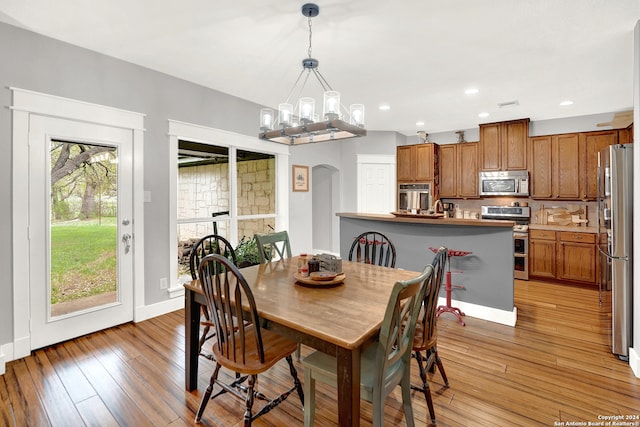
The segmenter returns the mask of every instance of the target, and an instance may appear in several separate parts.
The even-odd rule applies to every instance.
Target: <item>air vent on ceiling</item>
[[[514,100],[512,101],[502,102],[497,104],[499,108],[508,108],[516,106],[520,105],[519,104],[518,100]]]

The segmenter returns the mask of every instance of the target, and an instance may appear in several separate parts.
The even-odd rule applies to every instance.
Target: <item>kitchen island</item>
[[[514,304],[514,267],[513,222],[492,220],[431,217],[424,215],[407,215],[348,213],[338,213],[340,220],[340,254],[342,258],[347,259],[353,239],[363,232],[371,230],[383,233],[394,243],[397,255],[396,267],[416,271],[422,271],[425,265],[433,260],[434,253],[428,248],[444,246],[450,249],[473,252],[467,256],[451,258],[452,283],[465,289],[452,289],[452,306],[460,308],[466,315],[515,327],[517,310]],[[440,294],[440,305],[446,304],[444,286]],[[447,317],[452,315],[445,313],[441,315]]]

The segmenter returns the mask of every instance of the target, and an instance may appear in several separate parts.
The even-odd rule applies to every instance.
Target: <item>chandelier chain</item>
[[[308,57],[311,58],[312,56],[312,20],[310,16],[308,19],[309,34],[309,38]]]

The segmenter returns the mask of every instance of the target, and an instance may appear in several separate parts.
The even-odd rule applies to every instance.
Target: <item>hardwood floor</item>
[[[609,352],[610,314],[607,293],[603,307],[599,308],[597,291],[546,283],[515,281],[518,322],[514,328],[472,318],[466,318],[467,327],[460,327],[452,316],[444,315],[439,321],[439,349],[451,387],[445,389],[438,373],[432,376],[431,386],[439,426],[552,426],[573,421],[598,422],[599,416],[622,415],[640,415],[640,379],[635,378],[630,368]],[[184,312],[181,310],[140,323],[124,325],[36,351],[29,357],[8,363],[5,376],[0,377],[0,426],[190,426],[212,369],[212,363],[201,358],[198,391],[191,393],[184,390]],[[203,426],[241,426],[243,405],[227,394],[209,403],[202,421]],[[287,401],[253,424],[257,426],[283,426],[302,425],[303,416],[297,395],[291,395]],[[335,425],[337,420],[336,390],[318,383],[316,425]],[[267,394],[290,383],[287,363],[281,362],[269,373],[260,377],[259,387]],[[404,425],[400,396],[397,392],[386,400],[386,425]],[[427,416],[424,397],[416,392],[413,397],[414,415],[417,426],[424,426]],[[371,405],[363,401],[361,425],[371,425]],[[413,364],[414,383],[418,384],[417,367]],[[312,350],[303,347],[303,356]]]

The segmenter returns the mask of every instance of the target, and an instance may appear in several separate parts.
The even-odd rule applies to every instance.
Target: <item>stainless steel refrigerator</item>
[[[633,202],[633,144],[618,145],[604,148],[599,154],[598,171],[598,226],[600,261],[600,277],[599,284],[600,290],[611,290],[612,312],[612,352],[621,359],[628,360],[628,350],[632,345],[632,276]]]

